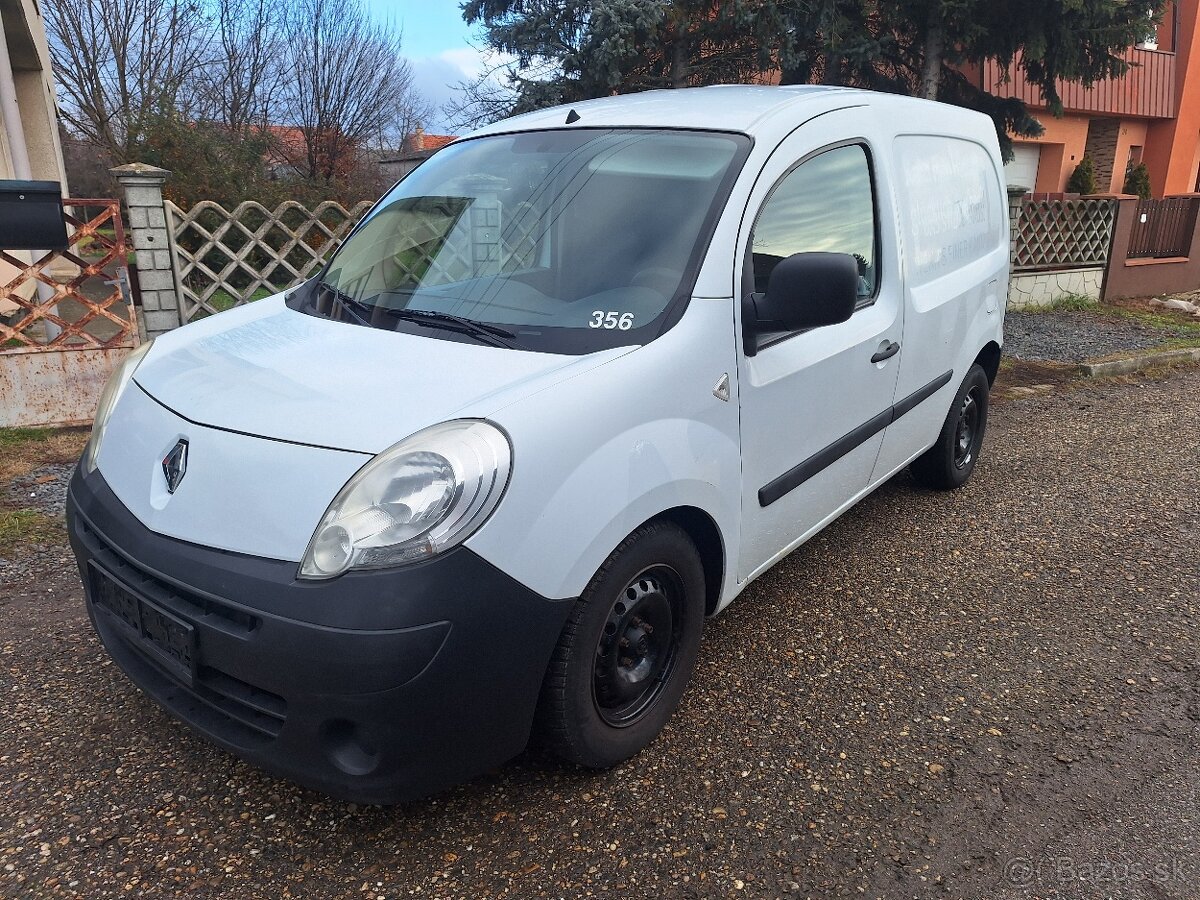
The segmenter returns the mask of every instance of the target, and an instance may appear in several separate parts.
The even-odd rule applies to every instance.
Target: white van
[[[350,800],[385,803],[424,794],[478,774],[520,753],[533,733],[566,760],[606,768],[644,749],[667,722],[692,674],[705,617],[717,614],[753,580],[905,466],[929,487],[957,488],[976,466],[1001,353],[1009,242],[1001,157],[990,119],[946,105],[842,89],[724,86],[602,99],[498,122],[440,152],[381,199],[318,276],[290,292],[194,323],[134,351],[107,387],[69,497],[70,529],[94,625],[112,656],[142,690],[210,739],[269,770]]]

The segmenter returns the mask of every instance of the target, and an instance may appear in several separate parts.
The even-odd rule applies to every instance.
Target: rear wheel
[[[924,485],[935,489],[948,490],[960,487],[969,479],[977,463],[986,430],[990,391],[990,383],[982,367],[976,364],[969,370],[952,404],[936,444],[912,464],[911,469],[917,480]]]
[[[560,758],[591,768],[608,768],[638,753],[657,736],[676,707],[694,669],[703,624],[705,583],[702,564],[695,546],[679,527],[658,521],[639,528],[608,557],[578,601],[561,636],[545,678],[538,709],[538,729],[542,742]]]

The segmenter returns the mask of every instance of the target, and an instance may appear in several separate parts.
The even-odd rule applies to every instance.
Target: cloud
[[[457,85],[472,82],[480,76],[510,62],[513,58],[489,50],[481,51],[469,46],[442,51],[436,55],[410,59],[413,75],[413,86],[416,92],[430,102],[437,110],[434,117],[425,127],[431,133],[445,132],[448,127],[443,114],[443,107],[449,102],[458,98]]]

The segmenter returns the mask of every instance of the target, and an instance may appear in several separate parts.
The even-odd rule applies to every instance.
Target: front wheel
[[[678,704],[696,662],[703,623],[705,587],[703,567],[695,546],[680,528],[662,521],[641,526],[609,556],[578,600],[560,638],[544,681],[538,709],[538,730],[541,742],[562,759],[590,768],[608,768],[638,753],[658,735]]]
[[[912,463],[911,470],[917,481],[928,487],[943,490],[951,490],[962,486],[970,477],[977,463],[986,430],[989,405],[990,383],[982,367],[975,363],[968,372],[952,404],[936,443],[931,449]]]

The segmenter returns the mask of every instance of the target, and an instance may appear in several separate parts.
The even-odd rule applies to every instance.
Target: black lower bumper
[[[430,793],[480,774],[519,753],[527,743],[541,680],[571,604],[544,599],[461,546],[430,562],[387,572],[352,573],[325,583],[296,581],[296,564],[246,556],[199,546],[150,532],[120,503],[98,472],[86,478],[76,471],[67,503],[70,538],[84,583],[89,614],[109,654],[145,693],[211,740],[267,770],[338,797],[364,803],[395,803]]]

